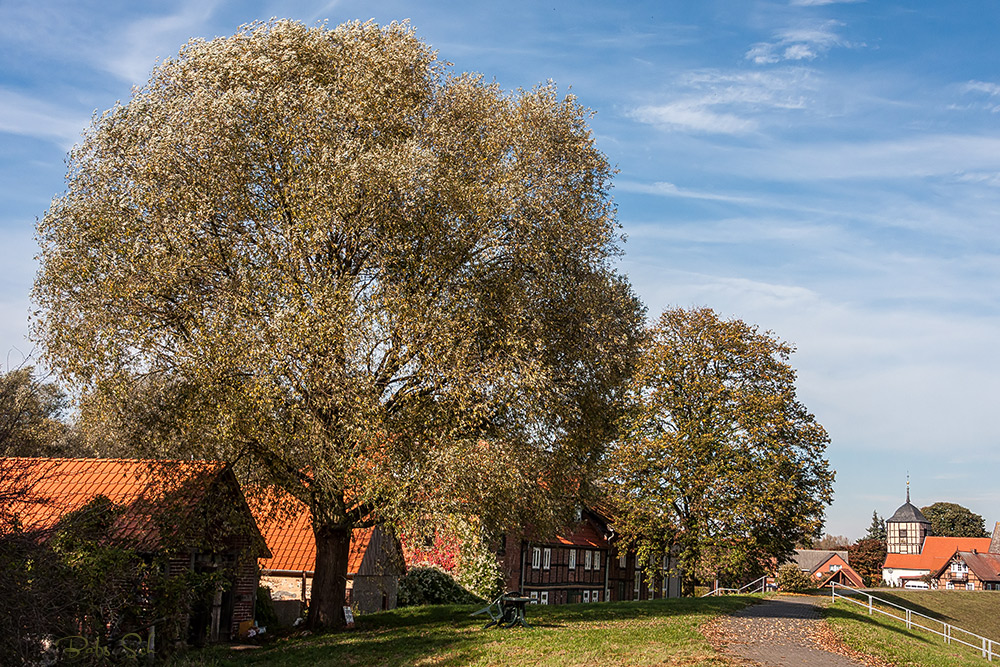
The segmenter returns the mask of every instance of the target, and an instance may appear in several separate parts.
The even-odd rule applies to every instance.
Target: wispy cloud
[[[68,148],[80,139],[82,133],[89,123],[89,115],[78,110],[72,110],[57,106],[48,102],[10,90],[0,88],[0,131],[12,134],[54,140],[63,148]]]
[[[685,198],[746,204],[757,203],[757,199],[748,197],[731,195],[681,188],[670,182],[657,182],[649,184],[630,181],[617,181],[615,185],[616,190],[667,197]]]
[[[771,64],[783,61],[793,61],[812,60],[836,46],[854,46],[840,37],[836,30],[844,25],[836,21],[828,21],[818,24],[785,29],[776,33],[774,41],[756,43],[746,53],[745,58],[757,64]]]
[[[678,79],[673,87],[686,91],[681,97],[661,103],[638,106],[628,112],[629,116],[641,122],[655,125],[668,129],[723,134],[742,134],[755,131],[760,127],[759,115],[770,111],[803,109],[806,105],[806,94],[813,85],[811,73],[801,67],[778,72],[724,72],[716,70],[702,70],[688,73]]]
[[[105,69],[128,83],[140,84],[146,81],[156,59],[176,54],[180,46],[203,29],[215,10],[217,2],[213,0],[204,0],[197,2],[187,2],[172,14],[148,17],[134,21],[125,28],[119,40],[117,49],[105,52],[102,64]],[[216,35],[200,35],[207,39]]]

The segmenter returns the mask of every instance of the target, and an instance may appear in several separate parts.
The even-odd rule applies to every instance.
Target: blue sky
[[[460,71],[479,71],[509,90],[552,79],[597,113],[591,124],[600,147],[619,169],[614,194],[627,240],[621,266],[654,316],[669,306],[706,305],[764,328],[795,344],[800,396],[833,437],[828,456],[837,471],[836,498],[828,513],[828,532],[859,538],[876,510],[887,516],[902,502],[909,470],[914,503],[958,502],[985,516],[989,527],[1000,518],[999,455],[995,405],[1000,394],[1000,229],[1000,43],[994,36],[1000,9],[992,2],[947,3],[922,1],[841,2],[825,0],[658,2],[393,2],[142,2],[106,0],[0,2],[0,350],[5,368],[17,364],[32,350],[25,338],[35,263],[34,223],[64,186],[65,155],[92,118],[146,80],[154,61],[175,55],[187,38],[229,36],[243,23],[279,15],[305,22],[409,19],[419,35]]]

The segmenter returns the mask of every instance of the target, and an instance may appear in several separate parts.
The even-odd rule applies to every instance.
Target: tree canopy
[[[984,518],[961,505],[947,502],[937,502],[920,510],[931,523],[932,534],[940,536],[984,538],[990,536],[985,527]]]
[[[63,419],[68,404],[67,397],[56,384],[36,377],[34,366],[26,365],[0,374],[0,456],[63,456],[78,452],[79,444],[72,430]]]
[[[641,549],[664,550],[676,544],[686,593],[690,595],[699,576],[737,575],[762,572],[775,559],[780,563],[800,543],[807,543],[821,531],[825,505],[831,501],[833,473],[823,456],[829,436],[795,396],[795,373],[788,362],[792,346],[739,320],[723,320],[709,308],[677,309],[666,311],[650,328],[631,393],[633,403],[624,423],[624,435],[609,457],[609,488],[622,512],[620,528]]]
[[[41,266],[32,294],[41,311],[33,329],[54,369],[90,397],[92,412],[139,432],[132,445],[138,453],[181,447],[193,454],[232,461],[245,480],[278,484],[310,507],[318,547],[310,624],[338,623],[343,600],[350,530],[368,523],[442,511],[476,514],[485,525],[515,525],[529,514],[538,525],[583,489],[614,431],[624,385],[631,371],[643,311],[627,282],[610,268],[620,240],[609,190],[612,171],[591,137],[584,108],[549,85],[509,94],[476,75],[454,73],[405,25],[349,24],[330,29],[276,20],[244,27],[233,37],[191,42],[174,58],[161,63],[128,102],[103,113],[71,154],[67,188],[38,224]],[[141,418],[128,415],[138,396],[151,399]]]

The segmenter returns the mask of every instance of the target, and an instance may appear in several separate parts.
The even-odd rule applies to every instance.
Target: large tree
[[[986,530],[983,517],[956,503],[944,502],[937,502],[931,505],[921,508],[921,512],[931,523],[932,534],[940,536],[984,538],[991,536]]]
[[[190,42],[177,57],[163,62],[130,100],[101,115],[71,156],[67,188],[40,222],[41,267],[33,294],[41,312],[34,329],[53,366],[111,420],[153,427],[142,435],[139,452],[185,447],[193,454],[228,459],[247,480],[278,484],[311,508],[317,553],[310,623],[319,626],[340,622],[351,529],[375,522],[440,512],[473,513],[484,526],[506,526],[529,517],[538,526],[583,489],[614,429],[624,384],[630,372],[643,311],[627,282],[609,267],[619,250],[608,163],[594,145],[583,108],[548,85],[509,95],[476,75],[455,74],[405,25],[348,24],[332,30],[274,21],[245,27],[232,37]],[[136,397],[146,405],[140,419],[128,415]]]
[[[650,329],[632,391],[633,405],[625,421],[624,437],[610,455],[609,487],[621,510],[620,529],[643,549],[677,548],[685,593],[691,594],[699,576],[718,574],[736,576],[763,572],[774,560],[781,563],[796,545],[820,534],[825,506],[831,501],[833,474],[824,456],[828,435],[795,395],[795,372],[787,362],[793,347],[739,319],[724,320],[709,308],[668,309]]]

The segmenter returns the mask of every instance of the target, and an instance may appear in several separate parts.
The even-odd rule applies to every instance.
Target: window
[[[842,566],[838,564],[831,564],[829,568],[830,573],[831,572],[835,572],[841,569]]]
[[[549,597],[548,591],[543,591],[540,595],[540,604],[544,605],[548,605],[548,595]]]
[[[600,591],[598,590],[593,590],[591,593],[591,602],[599,602],[600,598]]]
[[[551,549],[546,547],[543,551],[543,557],[542,566],[544,570],[549,570],[551,566]]]
[[[669,579],[665,574],[662,578],[662,597],[664,598],[668,597],[668,585]]]
[[[538,602],[538,594],[536,591],[532,591],[529,595],[530,599],[530,604],[537,604]]]
[[[572,570],[576,568],[576,549],[570,549],[568,559],[568,568]]]
[[[601,565],[601,552],[596,550],[593,554],[593,570],[599,570]]]
[[[640,592],[641,578],[641,572],[636,571],[634,575],[634,591],[636,598]]]
[[[951,571],[955,573],[968,573],[968,568],[967,564],[963,561],[955,561],[951,563]]]
[[[662,558],[662,568],[663,570],[667,570],[669,565],[669,556],[665,554],[664,554]]]
[[[618,560],[620,569],[621,568],[626,568],[627,564],[627,555],[624,553],[620,555]]]
[[[954,588],[954,582],[950,581],[948,581],[946,585],[946,589],[949,590],[953,590]]]
[[[584,590],[583,593],[583,602],[585,603],[589,603],[590,601],[590,591],[588,590]]]
[[[584,570],[592,570],[593,553],[589,550],[584,550]]]
[[[541,560],[541,549],[536,547],[532,551],[532,569],[539,569]]]
[[[968,590],[975,590],[975,586],[973,582],[967,582],[965,586],[967,591]]]

